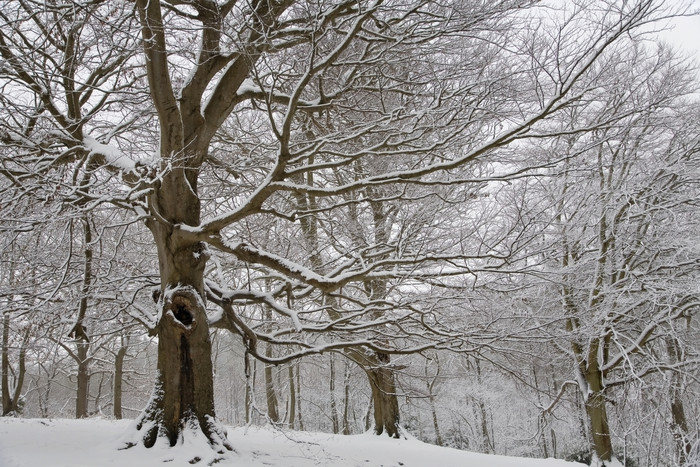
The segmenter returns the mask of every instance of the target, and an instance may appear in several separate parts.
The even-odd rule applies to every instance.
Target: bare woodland
[[[313,0],[1,0],[0,7],[0,310],[2,314],[2,413],[7,416],[136,418],[132,444],[179,443],[189,426],[201,431],[222,459],[232,450],[224,424],[271,423],[280,428],[400,436],[405,432],[436,444],[483,452],[587,461],[593,465],[688,466],[700,463],[698,373],[700,116],[697,69],[655,34],[669,17],[694,13],[685,6],[655,0],[543,2],[527,0]]]

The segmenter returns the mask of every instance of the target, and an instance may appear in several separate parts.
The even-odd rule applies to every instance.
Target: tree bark
[[[253,365],[251,369],[250,355],[246,352],[244,356],[245,372],[245,423],[248,424],[252,422],[252,414],[253,404],[252,397],[254,389],[255,379],[255,361],[253,361]]]
[[[123,379],[123,365],[126,354],[129,345],[122,341],[122,345],[117,352],[115,359],[115,365],[113,389],[113,414],[116,419],[122,419],[122,397],[123,389],[122,391]]]
[[[600,461],[605,462],[610,462],[613,457],[613,450],[611,442],[611,435],[608,420],[604,386],[602,373],[599,371],[596,358],[592,358],[588,363],[589,367],[584,375],[588,386],[588,396],[584,395],[586,412],[589,419],[592,441],[592,447],[595,454]]]
[[[274,385],[273,368],[271,364],[265,364],[264,372],[267,410],[268,417],[272,423],[278,423],[280,419],[278,407],[278,401]],[[270,357],[272,356],[270,343],[266,347],[266,356]]]
[[[687,420],[682,396],[683,388],[683,382],[680,374],[676,371],[670,371],[670,399],[671,421],[671,431],[675,443],[676,455],[679,465],[685,465],[688,457],[692,449],[692,444],[689,434],[689,428]],[[674,337],[668,336],[666,340],[667,349],[671,362],[677,362],[681,361],[681,348],[679,343]]]
[[[24,381],[26,374],[26,354],[31,332],[31,326],[25,330],[25,333],[20,350],[18,365],[18,373],[14,389],[14,394],[12,397],[12,412],[16,414],[22,414],[24,402],[21,399],[21,395]]]
[[[211,356],[211,344],[205,310],[199,294],[191,287],[179,287],[165,290],[165,297],[161,298],[162,317],[158,325],[158,373],[151,401],[137,424],[137,430],[144,430],[143,439],[145,447],[152,447],[160,436],[166,438],[171,446],[176,445],[185,428],[199,428],[209,440],[213,448],[219,453],[232,449],[226,437],[226,432],[218,423],[215,418],[213,390],[213,370]]]
[[[176,228],[177,224],[195,225],[199,223],[199,201],[196,195],[196,184],[183,169],[174,169],[163,176],[163,182],[152,202],[154,211],[159,212],[166,219],[161,221],[149,220],[148,224],[157,245],[161,283],[160,292],[157,296],[160,313],[155,332],[158,338],[158,372],[151,401],[138,422],[137,430],[144,430],[143,441],[146,447],[153,447],[158,437],[165,437],[172,447],[177,443],[185,427],[199,427],[219,454],[232,448],[226,437],[226,432],[216,421],[214,407],[212,349],[204,299],[203,272],[209,254],[205,244],[190,240]]]
[[[480,397],[477,401],[481,423],[481,431],[483,442],[484,451],[488,453],[495,453],[495,444],[489,433],[488,415],[486,410],[486,406]],[[480,386],[482,385],[482,375],[480,365],[478,358],[475,362],[477,381]]]
[[[374,428],[375,434],[380,435],[384,433],[393,438],[400,438],[399,425],[399,408],[393,370],[387,366],[390,364],[390,355],[377,352],[374,360],[377,364],[364,368],[370,380],[374,410]]]
[[[342,431],[344,435],[350,435],[351,433],[349,418],[350,392],[350,369],[348,364],[346,360],[345,364],[344,383],[344,390],[343,413],[343,431]]]
[[[394,438],[399,438],[399,406],[397,397],[393,370],[390,366],[390,355],[371,351],[350,350],[346,352],[347,357],[351,359],[365,371],[369,379],[374,409],[374,423],[375,433],[380,434],[385,433]],[[323,261],[320,255],[320,247],[317,220],[310,216],[304,216],[299,219],[310,256],[310,263],[314,270],[323,272]],[[384,244],[388,242],[388,225],[386,221],[387,217],[380,203],[371,203],[373,218],[373,233],[377,244]],[[381,280],[374,280],[365,282],[365,288],[368,296],[373,300],[382,299],[386,296],[386,282]],[[297,204],[302,211],[315,210],[317,206],[315,197],[311,195],[305,196],[297,193],[296,198]],[[331,319],[340,319],[341,314],[334,310],[334,306],[328,306],[327,311]],[[357,214],[351,211],[349,222],[359,224]],[[314,182],[312,174],[308,174],[307,184],[312,186]],[[334,305],[334,299],[329,297],[329,304]],[[372,200],[376,196],[367,196]]]
[[[304,425],[302,416],[301,393],[301,367],[297,365],[296,377],[297,391],[296,389],[297,407],[297,415],[299,430],[304,431]]]
[[[424,368],[426,380],[426,384],[431,410],[433,425],[435,433],[435,443],[439,446],[443,446],[443,442],[439,426],[437,412],[436,408],[434,388],[438,378],[440,367],[438,358],[436,354],[435,358],[438,368],[434,377],[430,378],[428,370],[428,361],[426,360]]]
[[[90,292],[92,284],[92,263],[93,259],[92,242],[92,231],[89,217],[85,216],[82,218],[84,241],[84,273],[77,318],[75,324],[68,335],[75,340],[76,346],[76,357],[78,366],[77,373],[76,408],[75,410],[76,418],[86,418],[88,414],[89,382],[90,376],[89,370],[90,358],[88,357],[90,342],[84,323],[89,303],[88,302]],[[87,175],[83,183],[84,186],[87,181]]]
[[[76,418],[84,418],[88,417],[89,380],[90,380],[89,367],[89,359],[88,354],[89,346],[89,342],[81,340],[76,344],[77,348],[76,355],[78,359],[77,381],[76,402]]]
[[[288,422],[290,429],[295,429],[296,410],[296,406],[297,402],[296,397],[296,392],[293,363],[290,363],[288,367],[288,373],[289,395],[289,403]]]
[[[330,374],[329,385],[330,407],[330,417],[331,417],[333,433],[335,434],[339,433],[339,420],[337,408],[337,404],[335,392],[335,381],[336,377],[335,364],[335,360],[332,353],[330,356]]]
[[[26,374],[26,352],[31,332],[31,327],[26,328],[20,349],[18,360],[18,369],[14,381],[11,382],[9,376],[11,369],[9,358],[9,339],[10,323],[9,312],[4,313],[2,337],[3,335],[2,346],[2,416],[21,414],[22,410],[21,394]]]
[[[12,399],[10,395],[10,389],[9,374],[10,370],[9,355],[9,339],[10,321],[9,312],[6,311],[3,316],[2,347],[2,409],[3,416],[7,415],[12,412]]]

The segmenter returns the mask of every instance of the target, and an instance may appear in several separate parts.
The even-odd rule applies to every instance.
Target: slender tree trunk
[[[267,413],[271,422],[275,423],[279,422],[280,419],[278,407],[278,401],[274,385],[273,368],[271,364],[265,364],[264,373],[267,408]],[[265,351],[267,357],[271,357],[271,345],[268,344]]]
[[[365,431],[369,431],[372,426],[373,401],[373,396],[371,395],[369,400],[368,403],[366,412],[364,416]]]
[[[93,413],[98,414],[102,414],[102,408],[101,401],[103,390],[105,386],[106,378],[106,373],[102,372],[100,374],[100,378],[99,382],[97,386],[97,393],[95,396],[94,404]]]
[[[6,312],[3,319],[2,344],[2,415],[19,415],[22,411],[21,395],[26,374],[26,352],[31,332],[31,326],[25,330],[18,358],[18,370],[12,382],[10,379],[10,372],[12,371],[9,360],[9,340],[10,322],[9,313]]]
[[[586,411],[589,420],[592,440],[592,447],[595,454],[600,461],[604,462],[610,462],[613,457],[613,450],[611,440],[611,435],[608,420],[602,372],[598,369],[596,345],[592,345],[592,349],[589,353],[591,357],[588,362],[588,367],[584,375],[589,388],[587,398],[584,394]]]
[[[252,394],[254,390],[255,372],[255,363],[253,363],[252,369],[251,367],[249,354],[246,352],[244,357],[245,371],[245,423],[247,424],[251,423],[252,417]]]
[[[678,459],[679,465],[685,465],[692,449],[692,444],[688,432],[689,427],[687,421],[683,402],[678,389],[672,389],[671,402],[671,410],[672,420],[671,427],[672,433],[676,446],[676,454]]]
[[[428,366],[428,362],[426,359],[424,368],[426,380],[426,386],[428,391],[428,395],[431,408],[432,418],[436,441],[435,441],[436,445],[443,446],[443,442],[439,426],[435,400],[434,388],[438,378],[439,373],[439,362],[436,355],[436,361],[438,365],[438,370],[433,378],[429,378]]]
[[[304,425],[302,416],[301,393],[301,367],[297,365],[296,377],[297,391],[296,389],[297,407],[297,414],[298,424],[299,430],[304,431]]]
[[[670,371],[670,398],[671,420],[671,431],[675,443],[676,455],[679,465],[685,465],[688,457],[692,449],[692,443],[689,435],[689,428],[685,413],[684,403],[682,398],[683,386],[683,382],[681,376],[678,372]],[[681,355],[681,349],[677,340],[672,337],[666,337],[667,349],[671,362],[676,362],[680,361]]]
[[[25,331],[19,354],[18,371],[14,389],[14,393],[12,397],[12,404],[11,408],[13,413],[21,414],[23,410],[23,403],[21,400],[21,395],[24,381],[26,374],[26,354],[32,327],[28,327]]]
[[[89,368],[89,359],[88,354],[89,346],[89,342],[83,341],[79,341],[77,344],[77,350],[76,355],[78,359],[77,384],[76,401],[76,418],[84,418],[88,417],[88,408],[89,386],[90,379]]]
[[[90,377],[89,369],[90,359],[88,356],[90,344],[90,340],[87,334],[87,330],[84,324],[88,306],[88,296],[91,290],[92,280],[92,263],[93,259],[92,242],[92,231],[89,218],[86,216],[82,219],[84,239],[84,273],[77,319],[75,324],[68,335],[76,340],[76,355],[78,365],[77,376],[76,407],[75,408],[76,418],[86,418],[88,414],[89,383]]]
[[[296,390],[294,374],[294,364],[290,363],[288,367],[288,373],[289,395],[289,402],[288,421],[290,429],[295,429],[296,413],[296,406],[297,402],[296,397]]]
[[[128,341],[122,341],[122,344],[117,352],[115,359],[114,381],[113,386],[113,414],[116,419],[122,419],[122,397],[123,389],[122,391],[123,379],[123,365],[127,350],[128,350]]]
[[[344,390],[343,413],[343,435],[350,435],[351,433],[349,418],[350,392],[350,368],[347,361],[345,362],[344,383]]]
[[[484,451],[488,453],[495,453],[495,446],[489,431],[488,416],[485,404],[482,399],[476,399],[481,421],[481,435],[482,435]],[[477,380],[477,382],[481,387],[482,383],[482,374],[480,366],[480,362],[477,358],[475,365]]]
[[[2,360],[1,364],[2,368],[2,415],[9,415],[12,411],[12,399],[10,393],[10,384],[9,375],[10,371],[9,354],[9,339],[10,321],[9,312],[5,311],[3,315],[2,346]]]
[[[546,419],[545,416],[540,416],[538,424],[539,426],[538,431],[538,435],[542,442],[542,452],[544,458],[549,458],[549,455],[546,437],[544,431],[546,423]],[[536,392],[538,405],[542,406],[541,393],[539,386],[538,380],[537,369],[535,364],[533,362],[532,368],[534,387]]]
[[[25,330],[19,354],[18,369],[14,382],[10,380],[10,374],[12,370],[9,357],[10,341],[10,310],[5,310],[3,314],[1,354],[0,361],[0,368],[2,373],[1,390],[2,416],[22,414],[23,404],[21,397],[24,381],[26,374],[26,353],[31,333],[31,326],[28,326]],[[8,277],[9,287],[15,286],[15,266],[14,243],[11,247]],[[32,280],[36,279],[32,276]]]
[[[340,432],[336,398],[335,393],[335,381],[336,377],[335,364],[335,359],[332,353],[330,356],[330,375],[329,384],[330,406],[330,415],[332,423],[333,433],[336,434]]]

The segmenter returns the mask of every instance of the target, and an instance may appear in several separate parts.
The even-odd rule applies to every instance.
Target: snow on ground
[[[229,437],[236,451],[215,466],[258,467],[491,467],[574,467],[583,465],[554,459],[531,459],[478,454],[426,444],[414,439],[395,440],[369,434],[346,436],[251,427],[228,428]],[[72,420],[66,419],[28,419],[0,418],[0,467],[153,467],[165,462],[167,466],[187,466],[196,455],[204,457],[196,465],[206,465],[207,457],[213,454],[195,439],[173,448],[157,446],[150,449],[138,446],[125,450],[116,450],[122,440],[129,435],[130,421],[117,421],[102,419]]]

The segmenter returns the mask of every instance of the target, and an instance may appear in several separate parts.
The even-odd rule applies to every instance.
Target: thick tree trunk
[[[158,372],[152,399],[137,425],[137,430],[144,430],[143,439],[145,446],[152,447],[160,436],[166,438],[171,446],[177,444],[186,428],[201,429],[212,445],[220,453],[232,449],[226,437],[226,432],[215,420],[213,389],[213,374],[209,329],[203,303],[198,293],[190,287],[180,287],[173,289],[166,289],[165,296],[161,299],[162,316],[158,326]]]
[[[375,431],[378,434],[387,433],[390,437],[399,438],[399,406],[397,397],[393,370],[390,366],[390,358],[389,354],[353,350],[346,353],[348,357],[359,365],[368,375],[371,389]],[[318,226],[315,220],[310,216],[302,216],[300,222],[308,248],[311,253],[310,262],[315,271],[323,272],[323,262],[319,253]],[[387,244],[390,225],[386,223],[387,216],[381,203],[371,203],[374,223],[373,233],[377,244]],[[386,282],[381,280],[374,280],[365,282],[365,288],[368,296],[375,301],[386,297]],[[313,210],[317,208],[315,196],[307,196],[297,195],[296,199],[301,210]],[[328,298],[330,306],[326,309],[332,319],[338,319],[342,316],[334,310],[333,298]],[[350,221],[359,226],[357,214],[351,214]],[[313,185],[313,177],[306,180],[309,185]],[[370,200],[380,196],[369,196]]]
[[[264,369],[265,385],[267,408],[267,415],[271,422],[275,423],[279,422],[280,419],[278,407],[278,401],[274,385],[273,370],[272,365],[266,364]]]
[[[196,190],[196,178],[188,180],[183,170],[175,169],[164,179],[155,208],[172,223],[151,220],[148,225],[154,236],[158,249],[161,289],[158,296],[159,318],[155,331],[158,338],[158,371],[152,398],[137,424],[137,429],[143,432],[143,441],[146,447],[154,446],[158,438],[165,438],[172,447],[180,440],[185,429],[200,429],[216,451],[220,453],[233,449],[227,439],[225,430],[216,422],[214,406],[212,351],[209,328],[204,301],[203,271],[209,255],[204,243],[190,241],[176,228],[176,224],[198,225],[199,221],[199,202],[193,190]]]
[[[595,368],[590,368],[585,376],[589,387],[589,392],[585,401],[585,406],[590,425],[593,451],[599,460],[604,463],[612,461],[613,457],[613,450],[611,442],[611,436],[607,414],[607,410],[601,373]]]
[[[183,150],[182,121],[159,108],[161,120],[161,155],[164,161],[162,179],[149,199],[151,212],[159,214],[147,220],[147,225],[153,236],[157,248],[160,277],[160,291],[156,296],[159,315],[154,332],[158,338],[157,376],[151,400],[136,424],[136,429],[142,433],[142,441],[146,447],[152,447],[160,437],[173,446],[180,442],[186,430],[201,430],[215,451],[221,453],[232,449],[224,429],[216,420],[214,406],[212,348],[204,299],[204,270],[210,255],[205,244],[191,237],[183,226],[198,226],[200,222],[200,201],[197,194],[198,165],[191,165],[196,158]],[[153,13],[153,21],[160,22],[158,3],[139,2],[140,13],[145,17]],[[149,37],[151,25],[144,25],[144,38]]]
[[[385,433],[393,438],[400,438],[399,422],[400,418],[399,413],[399,408],[393,370],[389,367],[390,361],[390,355],[382,353],[376,353],[376,362],[377,364],[365,369],[369,379],[371,387],[374,412],[374,430],[377,435]]]
[[[612,453],[613,453],[604,395],[602,391],[590,393],[585,405],[591,428],[591,432],[593,444],[593,449],[598,459],[604,462],[608,462],[612,460]]]

